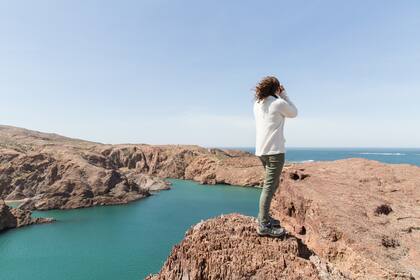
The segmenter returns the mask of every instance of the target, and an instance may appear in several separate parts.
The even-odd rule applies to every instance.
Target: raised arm
[[[297,116],[298,112],[296,107],[293,103],[289,98],[285,90],[283,90],[279,97],[281,97],[276,100],[276,110],[278,111],[284,116],[288,118],[294,118]]]

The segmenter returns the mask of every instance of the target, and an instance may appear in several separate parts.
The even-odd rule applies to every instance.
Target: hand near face
[[[279,90],[279,94],[282,94],[285,90],[284,86],[281,84],[280,83]]]

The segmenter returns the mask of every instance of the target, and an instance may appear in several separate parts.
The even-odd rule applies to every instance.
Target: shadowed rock
[[[54,220],[50,218],[31,218],[31,211],[19,209],[11,209],[5,204],[3,200],[0,200],[0,232],[9,229],[21,227],[28,225],[35,224],[45,223],[49,223]]]

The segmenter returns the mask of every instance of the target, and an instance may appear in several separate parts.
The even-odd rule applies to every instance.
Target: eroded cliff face
[[[47,218],[31,218],[31,211],[19,209],[11,209],[5,204],[3,200],[0,199],[0,232],[9,229],[16,228],[28,225],[34,224],[45,223],[49,223],[53,221],[53,219]]]
[[[275,196],[272,207],[273,215],[280,219],[291,235],[284,240],[258,237],[255,232],[256,222],[251,218],[238,215],[230,215],[206,221],[190,229],[182,242],[174,247],[171,254],[158,275],[150,276],[149,279],[369,279],[420,279],[420,167],[406,165],[392,165],[361,159],[349,159],[332,162],[319,162],[293,165],[286,168],[282,175],[282,183]]]
[[[196,146],[172,145],[164,145],[154,146],[142,144],[136,145],[107,145],[68,138],[53,134],[49,134],[0,125],[0,198],[8,200],[27,199],[20,207],[24,209],[65,209],[103,205],[127,203],[150,195],[150,192],[169,188],[169,184],[163,178],[189,179],[208,184],[222,183],[249,186],[259,184],[262,173],[259,161],[248,153],[236,151],[224,151],[216,149],[207,149]]]

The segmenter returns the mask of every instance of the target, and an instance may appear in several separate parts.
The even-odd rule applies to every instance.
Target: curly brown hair
[[[280,89],[280,83],[278,79],[276,77],[272,76],[268,76],[266,77],[265,77],[259,82],[255,88],[255,100],[258,102],[263,100],[267,97],[269,96],[273,96],[277,98],[276,94]]]

